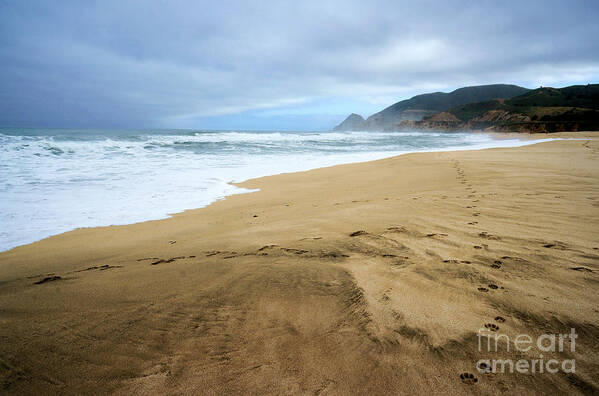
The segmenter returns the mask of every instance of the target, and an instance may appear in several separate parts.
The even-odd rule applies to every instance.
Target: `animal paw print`
[[[493,289],[494,290],[498,289],[498,286],[494,284],[490,284],[488,285],[489,289]]]
[[[483,326],[493,332],[495,332],[499,330],[499,326],[496,325],[491,323],[488,323]]]
[[[493,264],[491,264],[491,268],[497,269],[501,268],[501,266],[502,262],[499,260],[495,260]]]
[[[477,290],[480,292],[487,292],[490,290],[484,287],[479,287]]]
[[[469,385],[473,385],[478,382],[478,379],[471,373],[464,373],[460,374],[460,379],[462,382],[463,383]]]
[[[498,317],[494,317],[496,318],[494,319],[496,322],[503,323],[507,320],[506,319],[500,316],[496,316]]]
[[[491,368],[489,364],[485,362],[480,362],[477,364],[477,368],[480,373],[489,373],[491,372]]]

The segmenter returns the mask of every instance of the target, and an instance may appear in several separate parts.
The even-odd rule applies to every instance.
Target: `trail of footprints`
[[[472,194],[477,193],[469,183],[459,161],[454,160],[453,165],[457,173],[457,179],[465,188],[468,194],[468,199],[471,199],[471,204],[467,205],[466,208],[472,210],[471,215],[474,217],[481,217],[481,211],[477,209],[476,203],[480,201]],[[495,259],[489,267],[495,270],[500,270],[505,261],[518,262],[527,262],[526,260],[518,257],[502,256],[501,259]],[[565,250],[570,249],[566,244],[560,241],[553,241],[551,242],[541,242],[541,246],[546,249]],[[484,323],[483,328],[491,332],[497,332],[501,328],[496,323],[503,323],[507,320],[501,316],[496,316],[494,319],[495,323]],[[473,385],[478,382],[478,378],[473,374],[468,372],[464,372],[459,375],[461,382],[467,385]],[[478,237],[487,241],[500,241],[501,237],[489,233],[485,231],[478,232]],[[481,286],[477,288],[478,292],[485,293],[490,293],[491,291],[504,288],[492,283],[485,286]],[[583,266],[570,267],[571,270],[587,273],[592,273],[593,269]],[[483,362],[476,368],[482,373],[490,373],[490,368],[487,364]],[[476,250],[489,250],[488,245],[484,243],[472,246]],[[462,260],[443,260],[447,263],[469,263],[468,261]],[[470,221],[466,225],[474,226],[478,226],[479,221]]]
[[[420,234],[416,232],[407,230],[405,227],[397,226],[387,228],[386,232],[401,233],[407,233],[413,236],[425,237],[444,236],[448,234],[438,234],[433,233],[425,234]],[[507,322],[503,316],[496,316],[493,322],[485,323],[481,326],[489,332],[498,332],[500,328],[499,324]],[[469,385],[473,385],[477,384],[479,380],[474,374],[468,372],[464,372],[458,375],[460,380],[463,384]],[[504,256],[500,259],[494,260],[490,267],[494,269],[500,269],[503,263],[502,260],[526,261],[519,258],[513,258],[509,256]],[[496,290],[505,289],[492,282],[484,286],[478,287],[478,291],[484,293],[489,293]],[[364,230],[359,230],[349,234],[351,238],[362,237],[380,237],[380,235],[372,235]],[[490,240],[500,240],[500,237],[481,231],[478,236],[483,239]],[[450,264],[471,264],[470,260],[446,259],[442,262]],[[388,289],[381,297],[380,301],[385,304],[389,303]],[[478,367],[479,372],[486,373],[490,372],[489,368],[483,367]],[[383,257],[397,257],[394,255],[382,254]],[[479,249],[487,248],[487,244],[482,244]],[[393,314],[399,316],[399,313],[393,311]]]
[[[364,230],[358,230],[347,234],[351,238],[370,238],[375,241],[384,243],[381,249],[369,249],[367,244],[363,245],[352,245],[358,252],[378,256],[397,261],[398,265],[402,265],[411,257],[397,254],[395,250],[406,252],[408,248],[391,238],[386,238],[385,234],[394,233],[405,233],[414,237],[423,238],[448,237],[445,233],[433,233],[423,234],[409,230],[402,226],[390,226],[381,234],[370,234]],[[274,244],[269,244],[248,252],[226,251],[204,251],[204,257],[217,257],[223,260],[246,256],[297,256],[309,258],[328,259],[343,259],[349,256],[337,250],[310,250],[284,247]],[[472,210],[472,217],[479,217],[481,213],[475,204],[479,201],[475,195],[476,191],[469,183],[459,161],[454,160],[454,164],[457,174],[457,178],[467,191],[472,204],[465,207]],[[139,258],[137,262],[149,261],[152,266],[171,263],[180,260],[197,258],[194,254],[187,256],[178,256],[167,258],[151,257]],[[486,323],[482,326],[490,332],[496,332],[500,329],[499,325],[507,320],[501,316],[496,316],[493,323]],[[503,256],[489,264],[490,268],[497,270],[501,269],[504,260],[527,261],[517,257]],[[475,385],[479,380],[473,373],[464,372],[459,375],[461,382],[467,385]],[[36,285],[63,280],[64,278],[55,274],[37,275],[44,277],[35,282]],[[492,283],[476,288],[481,293],[487,293],[504,288]],[[501,241],[500,237],[482,230],[477,236],[486,241]],[[79,272],[96,270],[101,271],[118,268],[122,266],[100,265],[72,272]],[[564,250],[568,247],[560,242],[550,242],[542,244],[543,248]],[[472,262],[468,260],[444,259],[443,263],[454,264],[471,264]],[[477,250],[487,250],[489,245],[483,243],[472,246]],[[573,271],[592,272],[588,267],[570,267]],[[309,240],[319,240],[323,237],[317,236],[300,239],[300,241]],[[383,303],[388,303],[389,298],[386,292],[381,298]],[[470,221],[467,225],[478,226],[478,221]],[[480,372],[486,372],[484,367],[478,367]],[[391,248],[394,252],[383,251],[387,248]],[[169,244],[173,244],[177,241],[169,241]]]
[[[473,204],[478,202],[480,200],[476,199],[475,193],[477,192],[471,184],[470,184],[462,167],[460,161],[456,160],[453,160],[453,166],[456,170],[457,174],[457,180],[462,184],[469,195],[467,197],[472,200]],[[480,216],[480,212],[475,210],[477,207],[477,205],[469,205],[465,207],[468,209],[473,209],[472,216],[476,217]],[[470,225],[475,225],[479,222],[474,221],[467,224]]]
[[[45,274],[30,276],[26,279],[34,279],[38,278],[39,279],[32,284],[37,285],[66,280],[73,279],[75,278],[66,278],[62,276],[52,273],[48,274]],[[104,265],[94,266],[74,271],[68,272],[68,274],[91,271],[95,270],[102,271],[118,268],[122,268],[122,266],[115,266],[106,264]]]
[[[464,185],[466,190],[469,194],[467,199],[471,199],[472,204],[467,205],[466,208],[472,210],[471,215],[478,218],[481,214],[476,205],[479,201],[475,195],[476,191],[469,183],[465,173],[458,160],[453,160],[453,165],[457,173],[457,178],[460,183]],[[461,382],[467,385],[473,385],[478,382],[478,378],[473,373],[464,372],[459,375]],[[486,231],[482,231],[478,233],[478,237],[484,240],[497,241],[502,239],[498,236],[491,234]],[[502,289],[504,288],[492,283],[485,286],[481,286],[477,288],[478,292],[484,293],[488,293],[493,290]],[[496,332],[500,329],[496,323],[484,323],[484,328],[492,332]],[[503,262],[497,258],[489,267],[495,269],[501,269]],[[488,250],[488,244],[481,243],[472,247],[476,250]],[[494,321],[498,323],[503,323],[507,320],[501,316],[496,316]],[[466,224],[474,227],[479,225],[478,221],[471,221]],[[489,367],[479,367],[477,368],[481,372],[488,372]],[[444,262],[458,262],[458,260],[444,260]],[[511,259],[509,256],[503,256],[502,260]],[[469,263],[468,261],[460,260],[461,263]],[[486,362],[481,364],[486,366]]]

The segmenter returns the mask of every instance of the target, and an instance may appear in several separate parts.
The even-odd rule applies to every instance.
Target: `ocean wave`
[[[3,225],[0,246],[2,250],[76,228],[122,224],[167,217],[169,213],[205,206],[228,195],[247,192],[228,183],[273,174],[300,171],[344,163],[367,161],[410,152],[466,149],[515,145],[515,141],[495,141],[481,134],[426,133],[412,132],[258,132],[236,131],[225,132],[205,131],[104,131],[27,130],[23,132],[3,129],[0,133],[0,173],[3,183],[0,192],[0,221]]]

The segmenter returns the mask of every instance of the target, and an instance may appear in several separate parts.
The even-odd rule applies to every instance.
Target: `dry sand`
[[[528,393],[594,393],[599,387],[599,139],[547,142],[520,148],[413,154],[366,163],[345,165],[246,181],[242,187],[260,188],[260,192],[233,196],[202,209],[188,211],[165,220],[130,225],[76,230],[0,254],[0,382],[5,393],[243,393],[362,394],[433,393],[457,394]],[[486,324],[511,337],[577,331],[576,350],[545,354],[545,358],[576,359],[576,374],[487,374],[477,372],[476,361],[487,358],[536,359],[540,351],[516,352],[501,345],[497,353],[479,352],[477,331]],[[599,138],[599,134],[579,134],[566,136]]]

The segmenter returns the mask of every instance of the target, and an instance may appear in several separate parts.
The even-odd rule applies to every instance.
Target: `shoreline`
[[[436,149],[427,149],[420,151],[397,152],[392,155],[378,158],[353,161],[290,172],[273,173],[239,181],[231,181],[226,183],[242,190],[232,192],[229,194],[224,195],[205,205],[191,208],[184,209],[175,212],[154,216],[148,216],[145,220],[123,223],[104,225],[96,225],[84,227],[79,227],[49,235],[40,239],[11,247],[5,250],[0,250],[0,253],[7,252],[16,248],[33,244],[52,237],[81,229],[92,229],[100,227],[107,227],[124,226],[151,221],[167,220],[172,217],[185,212],[204,208],[232,196],[242,194],[247,194],[257,191],[253,190],[244,191],[240,185],[250,180],[277,175],[301,172],[309,172],[318,169],[350,164],[357,164],[397,157],[408,154],[421,153],[448,152],[479,150],[483,150],[496,148],[519,147],[558,139],[562,139],[565,137],[553,137],[556,135],[566,136],[571,139],[570,135],[590,133],[594,132],[576,132],[556,134],[533,134],[511,133],[499,133],[493,132],[475,131],[474,133],[491,137],[492,139],[502,141],[512,139],[517,139],[524,143],[517,143],[506,146],[490,146],[484,143],[481,147],[473,146],[455,146]]]

